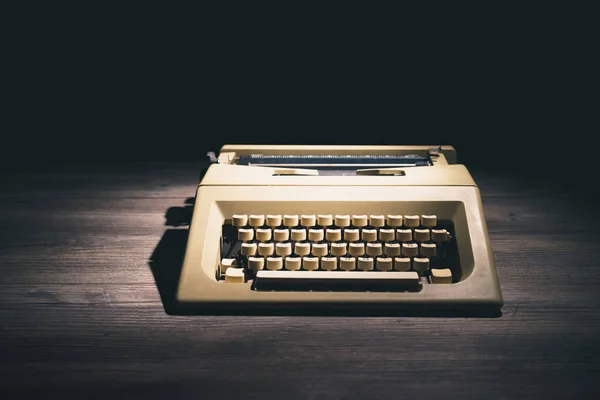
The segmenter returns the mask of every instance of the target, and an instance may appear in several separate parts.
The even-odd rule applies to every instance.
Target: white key
[[[248,262],[249,269],[255,271],[263,270],[265,262],[265,258],[263,257],[249,257]]]
[[[431,282],[435,284],[451,284],[452,282],[452,274],[450,269],[432,269],[431,272]]]
[[[242,268],[228,268],[225,274],[225,282],[228,283],[244,283],[244,272]]]
[[[313,256],[320,257],[327,255],[328,251],[328,247],[327,243],[313,243],[311,252]]]
[[[350,271],[355,270],[356,266],[356,259],[353,257],[341,257],[340,260],[340,268],[341,270]]]
[[[414,257],[418,256],[418,245],[415,243],[403,243],[402,246],[402,255],[406,257]]]
[[[325,236],[327,241],[333,242],[340,241],[342,237],[342,233],[341,229],[328,229],[326,230],[326,234]]]
[[[292,229],[291,232],[291,240],[296,241],[302,241],[306,240],[307,234],[306,230],[304,229]]]
[[[310,229],[308,233],[308,240],[312,242],[317,242],[322,241],[324,237],[324,233],[323,229]]]
[[[318,269],[319,263],[319,259],[316,257],[310,257],[306,256],[308,257],[303,257],[302,262],[302,266],[304,270],[310,270],[308,271],[316,270]]]
[[[394,229],[380,229],[379,232],[379,237],[381,241],[386,242],[390,242],[395,240],[395,233]]]
[[[309,255],[311,250],[311,246],[310,243],[296,243],[294,247],[294,253],[300,256],[305,256]]]
[[[281,270],[283,267],[283,259],[280,257],[268,257],[267,260],[267,269],[270,270]]]
[[[407,242],[412,240],[412,230],[408,229],[397,229],[396,232],[396,237],[399,242]]]
[[[367,243],[366,252],[366,254],[372,257],[377,257],[382,255],[383,251],[382,244],[380,243]]]
[[[255,243],[242,243],[241,247],[240,252],[242,255],[247,257],[256,255],[257,249],[257,244]]]
[[[385,225],[385,216],[383,215],[370,215],[370,225],[377,228],[382,227]]]
[[[381,271],[388,271],[392,270],[393,266],[393,259],[388,257],[378,257],[376,260],[376,269],[380,270]]]
[[[223,274],[226,273],[227,269],[232,268],[237,268],[237,263],[236,259],[227,258],[223,258],[221,262],[221,267],[220,271],[222,275]]]
[[[248,229],[243,229],[243,228],[238,230],[238,240],[243,241],[249,241],[253,239],[254,237],[254,230],[250,228]]]
[[[271,256],[274,252],[274,243],[259,243],[258,246],[258,254],[266,258],[266,257]]]
[[[434,242],[439,243],[443,243],[449,240],[449,234],[446,229],[439,229],[441,230],[432,229],[431,232],[431,238]]]
[[[349,254],[353,256],[354,257],[356,257],[364,255],[365,251],[365,247],[364,243],[350,243],[349,246]]]
[[[374,266],[374,259],[371,257],[358,257],[358,268],[359,270],[368,271],[373,270]]]
[[[232,216],[232,225],[238,227],[242,227],[246,225],[248,220],[248,216],[246,215],[241,215],[237,214]]]
[[[407,257],[395,257],[394,260],[394,269],[398,271],[409,271],[411,266],[411,259]]]
[[[423,242],[430,240],[430,233],[429,229],[414,229],[414,240],[418,241]]]
[[[337,258],[333,257],[325,257],[321,258],[321,269],[324,270],[336,270],[337,268]]]
[[[400,256],[401,252],[401,247],[399,243],[386,243],[384,248],[384,252],[388,257],[392,257]]]
[[[331,246],[331,254],[332,254],[337,257],[341,257],[345,255],[347,251],[347,244],[345,243],[332,243]]]
[[[281,225],[282,221],[282,216],[280,215],[267,215],[266,220],[266,225],[272,228],[273,229]]]
[[[264,215],[250,215],[249,218],[249,225],[255,228],[255,229],[260,227],[264,225]]]
[[[349,226],[350,224],[350,216],[348,215],[336,215],[335,218],[335,225],[341,228],[344,228]]]
[[[275,241],[280,242],[284,242],[288,240],[290,231],[287,229],[275,229],[273,232],[273,237]]]
[[[283,225],[291,229],[293,227],[297,226],[299,222],[299,218],[298,215],[284,215],[283,218]]]
[[[267,228],[263,229],[257,229],[256,232],[256,240],[257,240],[261,242],[265,242],[271,240],[272,234],[272,230]]]
[[[300,270],[301,266],[301,261],[302,261],[301,257],[286,257],[285,260],[285,269],[289,270],[294,271]]]
[[[287,242],[289,243],[277,243],[275,249],[276,254],[281,257],[285,258],[291,254],[292,254],[292,247],[291,243]]]
[[[362,232],[362,240],[366,242],[372,242],[377,240],[377,230],[375,229],[363,229]]]
[[[403,223],[403,216],[401,215],[387,215],[388,225],[392,227],[397,228],[401,227]]]
[[[421,243],[420,248],[420,255],[423,257],[433,258],[436,254],[436,245],[433,243]]]
[[[437,224],[437,216],[435,215],[422,215],[421,218],[422,225],[426,227],[431,228],[435,227]]]
[[[315,226],[316,222],[316,216],[314,215],[302,215],[301,217],[301,221],[300,225],[305,227],[308,228]]]
[[[359,229],[345,229],[344,232],[344,240],[350,242],[354,242],[359,240],[360,236],[360,234]]]
[[[429,260],[430,259],[426,258],[415,257],[414,259],[413,257],[413,270],[419,273],[420,276],[424,275],[429,269]]]
[[[333,225],[333,216],[329,214],[325,215],[318,215],[317,222],[319,226],[323,227],[327,227]]]
[[[353,215],[352,218],[352,224],[355,226],[360,228],[361,227],[367,226],[368,222],[368,218],[367,215]]]
[[[413,228],[418,227],[420,223],[420,219],[418,215],[405,215],[404,218],[404,225],[409,228]]]

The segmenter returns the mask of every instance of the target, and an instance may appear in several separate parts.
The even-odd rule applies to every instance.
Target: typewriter
[[[202,312],[225,312],[305,310],[500,310],[503,302],[490,245],[479,190],[465,166],[456,163],[456,150],[450,146],[303,146],[281,145],[226,145],[215,155],[197,189],[186,251],[176,296],[177,306]]]

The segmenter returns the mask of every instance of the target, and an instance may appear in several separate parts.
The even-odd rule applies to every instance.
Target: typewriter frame
[[[197,188],[195,203],[184,262],[176,295],[176,302],[179,307],[200,313],[261,312],[304,310],[462,310],[500,310],[503,302],[490,244],[479,190],[464,165],[455,164],[455,150],[445,145],[440,153],[442,160],[433,166],[404,168],[404,176],[311,176],[279,175],[276,168],[235,165],[236,154],[243,152],[273,152],[274,154],[321,151],[325,154],[354,152],[358,154],[413,152],[428,152],[433,146],[277,146],[223,146],[219,158],[222,162],[211,165]],[[220,260],[220,228],[231,215],[241,213],[309,214],[324,213],[367,213],[374,209],[383,214],[424,214],[435,207],[441,219],[454,219],[463,279],[459,282],[451,284],[427,284],[418,292],[330,292],[262,291],[250,290],[251,283],[229,284],[217,280],[216,273]]]

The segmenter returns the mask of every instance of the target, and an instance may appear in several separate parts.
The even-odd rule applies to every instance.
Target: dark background
[[[14,122],[4,130],[11,143],[2,161],[59,162],[70,160],[154,160],[197,159],[227,143],[302,144],[448,144],[456,147],[462,164],[482,163],[501,168],[523,168],[544,172],[540,154],[549,152],[560,166],[589,163],[579,152],[595,131],[583,121],[591,109],[592,83],[588,75],[593,55],[586,43],[592,28],[567,11],[560,17],[545,10],[482,10],[479,19],[465,13],[459,21],[443,18],[444,9],[435,11],[426,25],[407,25],[407,18],[369,21],[329,19],[316,12],[314,23],[267,18],[269,24],[244,18],[244,10],[219,15],[217,23],[210,12],[199,12],[150,10],[49,10],[26,13],[28,25],[15,27],[8,42],[14,53],[10,60],[8,117]],[[575,159],[562,157],[567,153],[576,154]]]

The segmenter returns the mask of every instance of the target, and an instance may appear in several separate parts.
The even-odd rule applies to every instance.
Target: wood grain
[[[182,398],[288,398],[292,399],[417,398],[595,398],[600,394],[595,381],[600,372],[600,273],[597,195],[569,189],[568,181],[555,184],[533,175],[470,169],[480,188],[505,304],[501,318],[312,317],[302,316],[168,316],[164,303],[172,294],[187,234],[185,222],[199,177],[200,163],[179,163],[80,163],[9,169],[2,171],[0,201],[0,392],[4,398],[30,397],[73,398],[159,398],[173,395]]]

